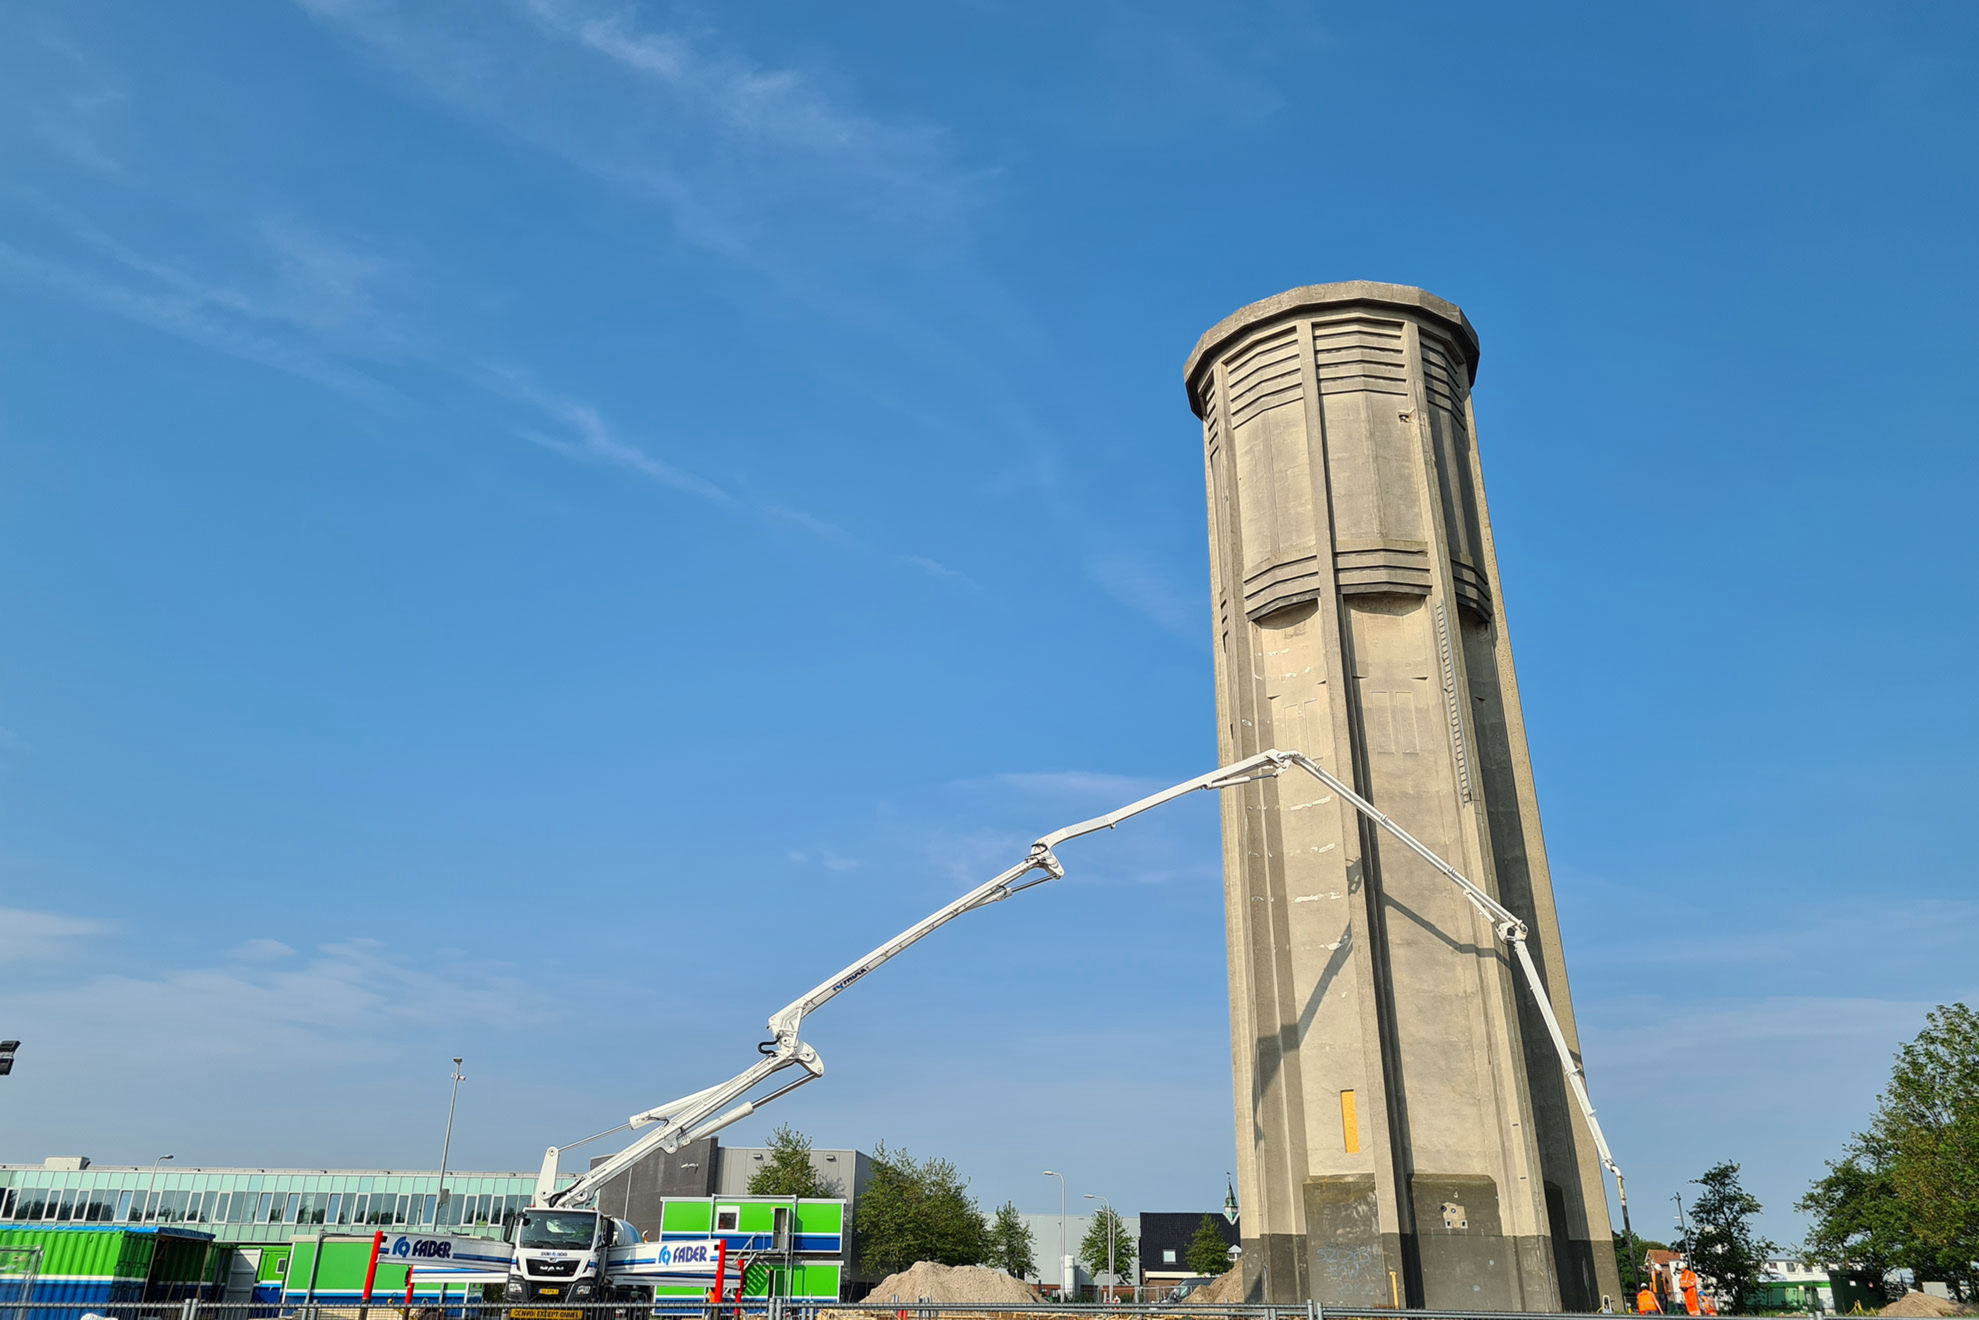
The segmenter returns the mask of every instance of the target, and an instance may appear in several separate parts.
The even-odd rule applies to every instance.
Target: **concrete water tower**
[[[1208,486],[1220,761],[1226,764],[1272,746],[1307,751],[1488,889],[1530,925],[1532,949],[1573,1050],[1578,1048],[1480,469],[1470,391],[1478,365],[1478,337],[1458,307],[1413,287],[1356,282],[1298,288],[1241,309],[1204,334],[1186,363],[1188,398],[1203,423]],[[1490,928],[1458,891],[1401,848],[1384,848],[1353,811],[1305,777],[1280,777],[1222,796],[1244,1273],[1249,1297],[1281,1302],[1501,1310],[1592,1310],[1619,1290],[1600,1166],[1540,1023]]]

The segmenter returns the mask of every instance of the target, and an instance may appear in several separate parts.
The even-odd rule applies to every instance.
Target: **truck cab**
[[[518,1215],[508,1235],[513,1251],[504,1300],[512,1305],[570,1306],[619,1301],[608,1272],[610,1250],[642,1241],[640,1233],[631,1223],[590,1210],[532,1206]]]

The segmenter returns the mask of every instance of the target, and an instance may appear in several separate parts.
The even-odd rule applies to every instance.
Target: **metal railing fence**
[[[977,1303],[877,1300],[846,1303],[784,1298],[753,1298],[714,1306],[698,1298],[660,1298],[652,1303],[521,1304],[455,1298],[441,1306],[415,1299],[411,1306],[382,1295],[365,1304],[257,1301],[108,1302],[99,1303],[13,1298],[0,1300],[0,1320],[1044,1320],[1052,1316],[1120,1320],[1142,1317],[1161,1320],[1582,1320],[1566,1314],[1455,1310],[1323,1307],[1315,1303],[1292,1305],[1104,1302],[1084,1303]]]

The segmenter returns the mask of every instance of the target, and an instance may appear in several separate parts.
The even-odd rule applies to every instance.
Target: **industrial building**
[[[39,1245],[46,1260],[104,1256],[124,1272],[87,1276],[91,1301],[145,1295],[153,1260],[168,1263],[171,1285],[207,1297],[301,1295],[305,1285],[290,1278],[292,1256],[314,1263],[314,1243],[325,1240],[321,1269],[331,1269],[341,1290],[349,1254],[376,1232],[499,1239],[534,1194],[536,1173],[449,1171],[426,1170],[97,1165],[76,1155],[30,1164],[0,1164],[0,1244]],[[834,1299],[869,1283],[851,1269],[853,1201],[870,1178],[871,1157],[852,1149],[814,1151],[813,1166],[837,1196],[800,1202],[748,1195],[748,1181],[769,1155],[765,1148],[723,1148],[711,1137],[672,1155],[656,1155],[634,1165],[599,1191],[598,1209],[633,1222],[647,1239],[720,1237],[741,1248],[778,1256],[751,1275],[751,1287],[777,1290],[780,1295]],[[772,1208],[790,1206],[789,1231],[779,1237]],[[0,1267],[0,1290],[11,1277]]]

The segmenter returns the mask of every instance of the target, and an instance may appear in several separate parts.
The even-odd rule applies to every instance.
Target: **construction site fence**
[[[16,1297],[0,1301],[0,1320],[1043,1320],[1051,1316],[1090,1316],[1097,1320],[1144,1318],[1167,1320],[1568,1320],[1567,1314],[1462,1310],[1325,1307],[1318,1304],[1210,1304],[1105,1302],[1032,1304],[874,1301],[847,1303],[785,1298],[752,1298],[715,1306],[696,1298],[658,1298],[654,1303],[547,1305],[451,1299],[443,1306],[416,1298],[409,1308],[400,1300],[380,1297],[367,1304],[257,1301],[224,1302],[208,1301],[84,1303],[35,1301]]]

